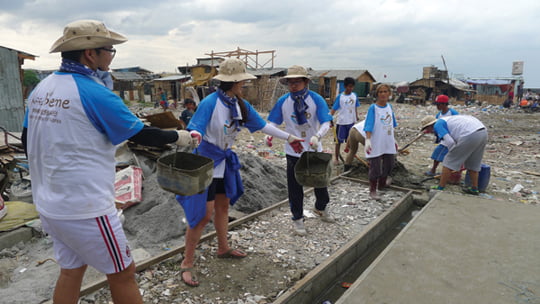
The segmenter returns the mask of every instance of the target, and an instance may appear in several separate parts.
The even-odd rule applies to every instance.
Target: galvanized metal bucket
[[[332,170],[331,163],[332,155],[328,153],[304,151],[294,167],[296,180],[302,185],[310,187],[319,188],[327,187],[330,183]]]
[[[211,184],[213,177],[213,160],[209,158],[195,154],[183,152],[178,152],[159,158],[157,162],[157,181],[161,188],[168,191],[185,196],[197,194],[202,192]]]

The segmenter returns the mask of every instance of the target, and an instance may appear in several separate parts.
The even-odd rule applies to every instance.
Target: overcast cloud
[[[413,81],[422,77],[422,67],[433,65],[443,69],[442,54],[451,75],[461,74],[467,77],[511,77],[512,61],[524,61],[525,87],[540,87],[540,42],[538,30],[540,26],[540,2],[536,0],[498,1],[474,0],[449,0],[445,1],[419,0],[324,1],[238,0],[173,1],[163,0],[146,1],[106,0],[79,1],[71,0],[0,0],[0,45],[40,56],[34,61],[25,61],[24,68],[53,69],[59,66],[59,55],[47,53],[53,42],[61,36],[65,24],[78,19],[96,19],[104,21],[108,27],[127,36],[129,41],[115,47],[119,50],[111,68],[138,66],[157,72],[176,72],[176,66],[195,63],[195,59],[213,51],[217,52],[233,50],[238,47],[250,50],[276,50],[275,66],[282,67],[298,64],[317,69],[368,69],[378,81]]]

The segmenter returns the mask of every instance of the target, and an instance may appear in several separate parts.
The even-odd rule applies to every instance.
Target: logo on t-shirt
[[[386,115],[385,117],[384,114],[380,117],[380,122],[385,126],[387,126],[391,125],[392,121],[392,115],[391,117],[390,113],[385,113]]]
[[[296,116],[293,112],[291,115],[291,119],[293,123],[294,122],[296,124],[298,124],[298,122],[296,118]],[[306,111],[305,115],[308,120],[311,118],[311,114],[310,113]]]

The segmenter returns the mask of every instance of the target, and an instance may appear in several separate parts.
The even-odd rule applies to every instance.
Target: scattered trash
[[[346,288],[347,288],[351,287],[352,283],[348,282],[342,282],[341,285],[341,287]]]
[[[514,193],[520,192],[520,191],[525,188],[520,184],[517,184],[512,188],[511,192]]]

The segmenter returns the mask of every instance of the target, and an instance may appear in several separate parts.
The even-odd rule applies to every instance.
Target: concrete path
[[[540,206],[485,199],[468,195],[450,194],[442,192],[435,196],[336,303],[336,304],[389,303],[395,304],[400,303],[428,304],[439,303],[540,303]]]

